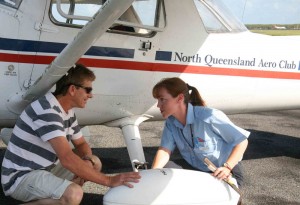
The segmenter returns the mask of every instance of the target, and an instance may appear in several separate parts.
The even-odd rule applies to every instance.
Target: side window
[[[146,1],[135,1],[132,5],[111,27],[108,31],[110,32],[144,34],[148,34],[155,30],[159,30],[156,24],[157,24],[159,15],[158,16],[158,11],[162,4],[160,0],[148,0]],[[63,26],[81,27],[85,25],[94,14],[102,7],[106,0],[63,0],[52,0],[50,10],[50,17],[54,23]]]
[[[90,1],[86,0],[82,1],[78,0],[67,0],[63,1],[59,0],[52,0],[51,3],[50,12],[50,16],[53,22],[59,24],[69,26],[81,26],[85,25],[88,21],[88,19],[92,17],[101,7],[102,6],[102,2],[101,0],[97,1]]]
[[[21,4],[22,0],[0,0],[0,4],[2,4],[13,8],[18,9],[20,4]]]

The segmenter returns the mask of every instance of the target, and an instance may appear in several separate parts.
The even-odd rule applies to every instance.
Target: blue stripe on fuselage
[[[170,51],[157,51],[156,53],[155,60],[166,61],[171,61],[172,56],[172,52]]]
[[[14,39],[0,38],[0,50],[7,50],[23,52],[31,52],[52,53],[59,53],[64,49],[67,44],[63,43],[46,42],[27,40]],[[135,50],[133,49],[116,48],[92,46],[85,54],[85,55],[96,56],[115,57],[124,58],[133,58]]]

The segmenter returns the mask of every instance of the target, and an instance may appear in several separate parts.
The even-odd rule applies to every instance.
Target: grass
[[[263,34],[274,36],[283,36],[296,35],[300,35],[300,30],[250,30],[251,32]]]

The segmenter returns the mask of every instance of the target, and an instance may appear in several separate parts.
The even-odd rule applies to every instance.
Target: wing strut
[[[136,116],[132,116],[116,120],[105,124],[105,125],[114,127],[118,127],[122,129],[122,131],[125,142],[129,155],[133,170],[137,171],[140,169],[147,169],[147,163],[145,159],[144,152],[140,135],[139,128],[139,124],[147,120],[153,116],[145,115],[138,115]]]
[[[53,61],[46,69],[43,75],[24,93],[20,93],[15,95],[9,100],[8,107],[11,111],[19,115],[29,103],[43,95],[47,93],[60,78],[80,59],[97,39],[102,36],[113,23],[130,7],[134,0],[111,0],[106,2],[94,16],[81,30],[73,40],[63,50]]]

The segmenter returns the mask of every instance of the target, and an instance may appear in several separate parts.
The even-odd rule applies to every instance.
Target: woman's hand
[[[230,179],[230,178],[232,174],[231,175],[231,170],[229,168],[225,167],[220,167],[218,168],[217,168],[215,172],[212,175],[216,177],[221,180]]]

